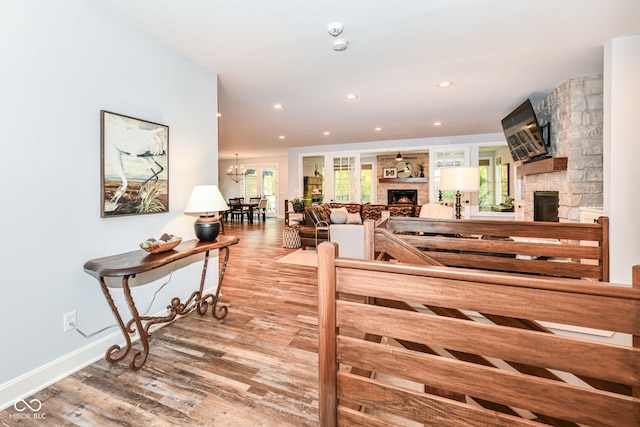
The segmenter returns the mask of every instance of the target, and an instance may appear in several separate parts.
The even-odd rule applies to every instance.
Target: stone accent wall
[[[534,107],[541,125],[551,122],[551,141],[550,154],[555,157],[568,157],[568,170],[524,176],[524,220],[533,221],[533,191],[559,191],[559,221],[579,221],[580,207],[601,207],[603,203],[603,78],[601,74],[571,78],[553,91]]]
[[[418,189],[418,199],[417,204],[422,205],[428,203],[429,199],[429,187],[428,183],[382,183],[378,181],[377,186],[376,198],[378,204],[387,204],[387,189]],[[416,154],[412,153],[407,155],[408,159],[402,160],[412,164],[414,174],[419,172],[418,163],[424,163],[425,167],[425,177],[429,178],[429,172],[428,168],[429,162],[429,157],[428,153],[424,153]],[[394,168],[398,162],[395,159],[395,155],[377,156],[377,179],[383,178],[383,169],[388,168]]]

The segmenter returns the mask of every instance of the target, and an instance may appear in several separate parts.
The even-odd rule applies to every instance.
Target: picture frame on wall
[[[383,178],[397,178],[397,168],[384,168],[383,171]]]
[[[168,212],[169,202],[169,126],[112,112],[101,110],[101,130],[100,134],[101,152],[100,172],[101,176],[101,217],[105,218],[132,215],[160,213]]]

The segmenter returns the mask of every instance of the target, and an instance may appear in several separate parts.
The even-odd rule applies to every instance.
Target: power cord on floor
[[[82,331],[75,322],[72,321],[68,323],[74,330],[86,339],[92,338],[92,337],[101,333],[109,329],[114,328],[118,326],[117,324],[113,324],[105,327],[97,331],[87,334]],[[175,270],[171,270],[168,280],[164,283],[154,292],[153,297],[148,306],[146,310],[141,316],[146,316],[149,312],[155,300],[158,293],[167,285],[171,282],[173,274]]]

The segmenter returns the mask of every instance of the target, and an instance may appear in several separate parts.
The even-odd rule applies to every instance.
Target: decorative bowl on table
[[[139,244],[140,248],[150,253],[158,253],[168,251],[174,249],[177,245],[181,243],[182,238],[177,236],[171,235],[165,233],[159,238],[161,239],[150,238],[143,242]]]

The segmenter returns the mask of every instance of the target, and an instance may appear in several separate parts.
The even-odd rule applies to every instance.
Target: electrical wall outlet
[[[64,314],[63,319],[63,331],[66,332],[75,329],[77,326],[77,315],[75,309],[74,311]]]

